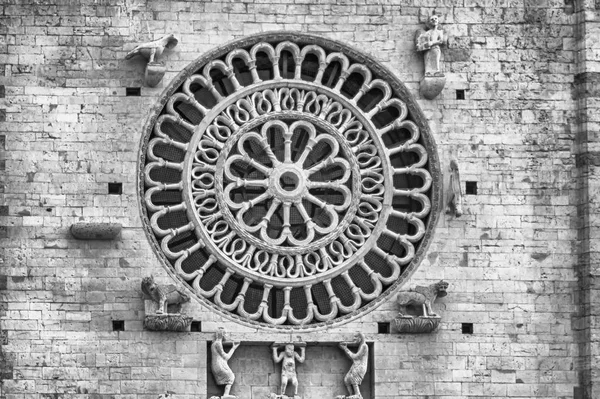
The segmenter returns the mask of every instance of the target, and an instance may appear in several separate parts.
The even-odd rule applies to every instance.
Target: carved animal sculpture
[[[156,314],[164,314],[167,305],[177,305],[189,301],[190,297],[173,286],[161,286],[156,283],[153,276],[143,278],[141,286],[142,292],[151,299],[158,305]]]
[[[423,316],[428,317],[440,317],[433,312],[431,305],[437,297],[443,297],[447,295],[448,283],[442,280],[428,286],[416,286],[415,288],[408,291],[401,291],[397,297],[397,302],[401,309],[399,315],[406,317],[413,317],[406,314],[406,306],[415,306],[422,305],[423,309]]]
[[[141,55],[147,59],[149,63],[155,62],[155,59],[161,56],[165,48],[172,49],[178,44],[178,40],[172,33],[160,39],[150,42],[143,43],[137,46],[131,51],[126,55],[125,59],[129,59],[137,55]]]

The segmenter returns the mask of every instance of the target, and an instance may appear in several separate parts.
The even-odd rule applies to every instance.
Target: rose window
[[[439,204],[439,167],[434,145],[423,116],[403,85],[374,61],[337,42],[304,35],[281,33],[246,38],[205,55],[184,70],[172,83],[147,124],[140,171],[144,218],[149,236],[163,262],[205,304],[238,321],[254,325],[306,328],[346,321],[368,311],[394,293],[418,265],[430,239]]]

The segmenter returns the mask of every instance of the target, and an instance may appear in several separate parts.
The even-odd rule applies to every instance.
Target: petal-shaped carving
[[[264,42],[260,42],[253,46],[250,52],[251,57],[256,63],[257,53],[262,52],[266,53],[270,60],[272,65],[274,80],[279,80],[280,76],[278,66],[279,54],[275,52],[275,49],[268,43]]]
[[[210,74],[210,70],[215,69],[221,71],[230,81],[233,85],[236,91],[241,89],[241,86],[238,81],[234,74],[233,69],[224,62],[220,60],[213,60],[206,65],[203,69],[203,74],[207,81],[214,85],[214,83]]]
[[[252,75],[253,83],[257,83],[261,81],[258,76],[256,69],[255,58],[250,55],[246,50],[242,49],[235,49],[228,54],[225,61],[229,69],[234,70],[233,61],[236,58],[243,60],[246,65],[249,69]]]
[[[185,253],[185,249],[176,253],[171,251],[169,247],[170,241],[174,239],[177,236],[181,234],[186,232],[193,231],[195,227],[193,223],[191,222],[186,225],[180,227],[176,229],[170,229],[169,234],[164,237],[161,242],[161,247],[166,256],[170,259],[177,259]],[[162,230],[158,229],[160,231],[166,231]]]
[[[294,43],[289,41],[285,41],[278,44],[275,49],[275,53],[277,54],[278,60],[281,56],[281,52],[285,50],[290,52],[293,56],[296,64],[295,68],[295,72],[294,79],[300,80],[302,58],[300,52],[300,48]]]
[[[319,61],[319,68],[314,80],[316,82],[320,82],[324,71],[326,66],[326,62],[327,56],[323,48],[319,46],[315,45],[310,45],[303,47],[300,53],[300,58],[304,61],[307,54],[315,54]]]

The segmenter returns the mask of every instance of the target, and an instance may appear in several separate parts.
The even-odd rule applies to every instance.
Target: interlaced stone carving
[[[357,314],[388,295],[415,268],[438,211],[438,161],[419,111],[402,86],[378,66],[374,68],[359,55],[335,42],[288,34],[265,37],[252,37],[207,55],[181,73],[163,99],[163,106],[149,122],[142,173],[144,201],[153,240],[178,276],[189,283],[192,290],[216,308],[248,321],[274,325],[310,325]],[[324,45],[310,44],[311,39]]]

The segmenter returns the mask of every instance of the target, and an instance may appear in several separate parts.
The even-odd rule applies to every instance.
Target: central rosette
[[[340,138],[306,120],[271,120],[241,135],[226,155],[223,170],[223,199],[240,229],[248,233],[255,243],[278,247],[285,252],[296,252],[316,241],[330,241],[349,210],[352,200],[352,169],[347,151],[340,145]]]
[[[195,148],[193,157],[188,157],[189,189],[189,213],[195,218],[194,229],[210,254],[210,262],[218,261],[227,266],[226,273],[239,273],[252,281],[258,279],[278,287],[306,287],[312,282],[335,278],[359,261],[378,238],[389,214],[390,194],[386,199],[385,186],[391,184],[389,174],[383,173],[385,151],[379,137],[361,119],[360,114],[350,103],[346,105],[316,91],[274,87],[258,89],[233,103],[227,103],[206,118],[196,131],[191,146]]]

